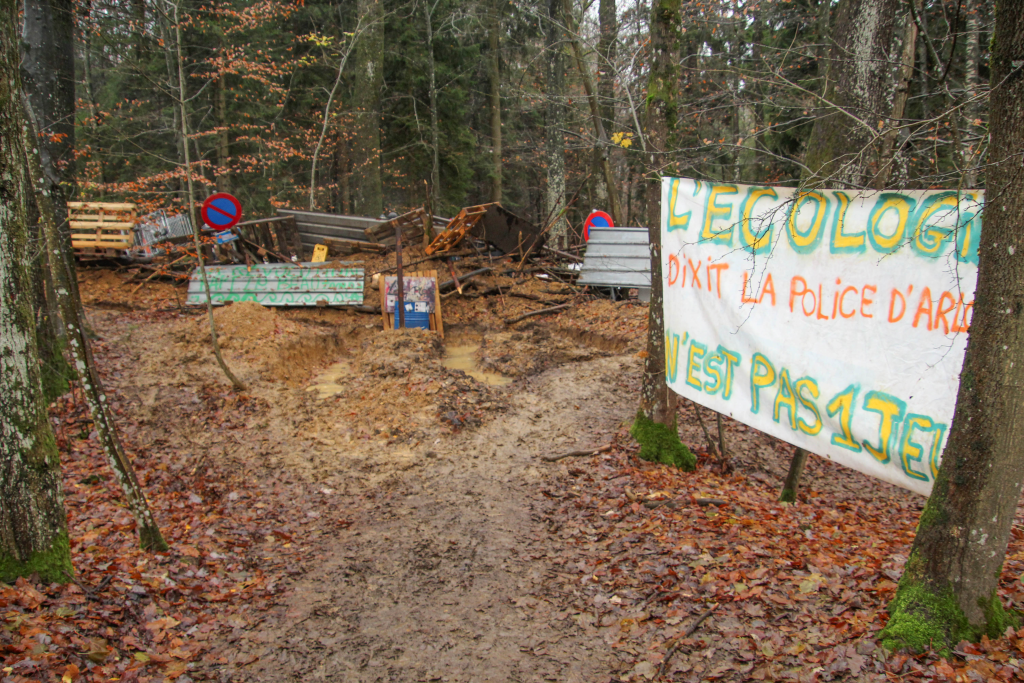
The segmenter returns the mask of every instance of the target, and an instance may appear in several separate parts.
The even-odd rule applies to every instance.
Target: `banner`
[[[792,188],[722,184],[667,177],[662,184],[662,264],[668,385],[678,394],[804,449],[872,476],[925,495],[930,493],[953,414],[974,297],[983,197],[981,191],[798,191]]]

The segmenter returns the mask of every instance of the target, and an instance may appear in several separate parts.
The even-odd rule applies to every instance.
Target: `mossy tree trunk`
[[[58,452],[43,397],[36,344],[28,258],[26,211],[27,194],[20,99],[19,55],[16,35],[17,3],[12,0],[0,0],[0,387],[0,507],[0,581],[7,582],[36,572],[45,582],[65,582],[72,572]]]
[[[23,88],[40,120],[40,126],[45,134],[36,139],[48,189],[53,200],[59,223],[64,233],[61,243],[63,253],[54,255],[43,249],[33,250],[33,274],[38,352],[41,360],[44,395],[49,401],[67,391],[74,374],[64,355],[65,337],[49,274],[48,258],[72,258],[66,203],[67,197],[72,194],[75,175],[74,130],[75,105],[74,52],[67,47],[74,43],[75,4],[70,0],[25,0],[23,13],[20,70]],[[28,211],[31,244],[42,244],[42,237],[37,233],[38,215],[30,203]]]
[[[668,155],[674,142],[677,119],[675,96],[677,80],[681,0],[655,0],[651,20],[651,61],[647,101],[645,142],[651,164],[646,184],[646,201],[651,260],[651,295],[648,318],[648,339],[642,379],[640,408],[631,432],[641,445],[641,458],[674,464],[688,470],[695,469],[696,459],[687,447],[680,442],[676,426],[676,394],[667,387],[661,231],[661,178],[668,165]]]
[[[964,637],[997,636],[1013,621],[1003,609],[996,592],[1024,475],[1024,345],[1024,176],[1020,171],[1024,151],[1024,74],[1019,63],[1024,53],[1024,0],[1001,0],[997,5],[991,64],[990,145],[984,223],[979,252],[979,271],[975,306],[952,426],[934,488],[920,519],[914,542],[896,597],[889,606],[891,620],[881,635],[886,646],[922,649],[930,644],[944,651]]]

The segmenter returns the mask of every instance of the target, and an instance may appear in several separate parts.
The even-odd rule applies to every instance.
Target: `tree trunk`
[[[617,186],[610,161],[609,152],[611,146],[601,116],[597,93],[583,55],[578,33],[578,28],[572,15],[571,0],[563,0],[565,20],[568,27],[568,36],[589,104],[596,145],[597,158],[605,185],[608,204],[608,211],[616,225],[623,225],[623,218],[619,201]]]
[[[981,102],[971,101],[979,95],[979,75],[981,18],[980,14],[983,10],[983,4],[977,0],[968,0],[966,8],[967,15],[966,22],[967,31],[964,87],[969,103],[963,108],[966,120],[965,132],[970,136],[964,151],[966,162],[964,188],[976,188],[978,183],[978,171],[981,161],[978,151],[984,135],[974,121],[980,118]]]
[[[353,194],[354,212],[363,216],[377,217],[383,213],[383,194],[381,172],[381,104],[380,100],[383,81],[383,0],[358,0],[357,9],[360,23],[366,27],[355,48],[356,60],[353,97],[356,112],[353,142]]]
[[[232,186],[230,168],[230,132],[227,108],[227,74],[222,72],[216,80],[216,96],[215,105],[218,131],[216,140],[217,162],[216,185],[219,192],[231,192]]]
[[[615,101],[614,87],[615,83],[615,75],[614,64],[617,52],[616,48],[618,30],[616,1],[612,0],[599,0],[599,26],[598,61],[597,71],[598,75],[598,94],[601,114],[606,130],[611,129],[614,123]]]
[[[546,210],[547,214],[546,222],[550,223],[550,237],[556,249],[564,249],[568,242],[568,226],[565,216],[566,189],[564,144],[562,131],[565,127],[566,107],[566,86],[565,81],[566,61],[563,47],[564,33],[562,28],[564,19],[561,15],[562,0],[547,0],[548,18],[546,45],[547,54],[545,132],[545,147],[547,166]]]
[[[679,49],[681,0],[655,0],[651,18],[651,60],[648,89],[647,128],[647,148],[654,163],[650,170],[646,190],[646,200],[651,260],[651,297],[649,306],[647,347],[642,380],[640,407],[631,432],[641,445],[640,458],[673,464],[688,470],[695,469],[696,459],[686,446],[679,441],[676,425],[676,394],[667,387],[665,367],[666,361],[661,232],[661,178],[664,167],[663,154],[671,148],[676,135],[677,113],[675,101]]]
[[[67,582],[72,571],[58,452],[43,397],[36,344],[27,254],[26,198],[25,161],[22,139],[23,119],[20,111],[21,85],[16,28],[18,8],[14,0],[0,0],[0,189],[0,289],[0,413],[0,582],[13,582],[15,578],[37,573],[44,582]]]
[[[897,78],[890,116],[892,124],[883,131],[878,172],[871,185],[876,189],[884,189],[892,185],[894,179],[897,187],[905,181],[905,165],[901,161],[902,156],[897,145],[901,133],[896,127],[904,117],[912,80],[918,32],[917,25],[912,21],[905,21],[904,26],[906,34],[903,43],[903,50],[900,69]]]
[[[22,29],[21,56],[21,72],[23,88],[39,118],[43,135],[35,140],[42,160],[45,182],[52,198],[62,235],[62,253],[54,255],[43,249],[34,261],[37,321],[37,349],[43,364],[42,374],[44,395],[49,401],[65,392],[74,373],[64,358],[64,332],[55,298],[44,292],[49,279],[48,258],[72,259],[66,200],[72,192],[75,175],[75,82],[73,50],[67,48],[74,43],[75,4],[69,0],[25,0]],[[29,225],[36,225],[38,214],[29,207]],[[71,284],[77,291],[77,281]]]
[[[178,89],[177,71],[175,67],[176,60],[174,46],[175,45],[173,32],[167,12],[160,12],[160,21],[161,41],[164,53],[164,59],[167,79],[166,84],[166,92],[175,93]],[[183,123],[180,117],[182,108],[178,106],[172,94],[172,128],[175,140],[175,147],[178,165],[184,166],[186,149],[185,140],[182,135]],[[177,192],[181,201],[188,202],[185,184],[176,178]],[[190,213],[190,220],[195,224],[198,217]]]
[[[802,448],[796,448],[796,450],[790,464],[789,470],[779,497],[779,502],[796,502],[801,478],[809,452]]]
[[[878,130],[891,125],[902,65],[908,17],[903,0],[842,0],[837,10],[828,74],[828,85],[823,97],[827,103],[816,120],[806,147],[804,181],[816,186],[824,185],[861,188],[870,186],[888,160],[881,158],[884,137]]]
[[[441,193],[439,158],[439,131],[436,75],[434,53],[434,35],[430,0],[424,0],[424,8],[427,42],[426,48],[428,57],[429,81],[429,96],[431,144],[432,161],[431,170],[431,203],[433,207],[441,207],[440,197]]]
[[[488,57],[487,61],[489,85],[490,127],[492,143],[492,156],[490,198],[490,202],[500,202],[502,198],[503,154],[501,103],[500,38],[501,15],[499,2],[492,2],[489,14],[488,39]]]
[[[896,597],[889,605],[891,619],[881,635],[887,646],[921,649],[933,642],[942,652],[966,637],[998,637],[1011,622],[998,597],[997,588],[1024,475],[1024,422],[1019,414],[1024,403],[1024,238],[1024,179],[1019,168],[1024,149],[1024,83],[1018,62],[1024,53],[1024,0],[1002,0],[997,4],[991,63],[991,82],[1001,84],[991,92],[989,168],[974,314],[950,434],[932,493],[926,504]]]

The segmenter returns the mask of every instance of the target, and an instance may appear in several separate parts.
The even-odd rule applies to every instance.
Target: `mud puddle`
[[[326,399],[341,393],[345,387],[339,382],[352,374],[352,368],[348,361],[341,361],[330,366],[322,373],[314,379],[314,383],[305,389],[308,392],[316,392],[321,399]]]
[[[478,344],[451,344],[446,347],[446,355],[442,362],[444,366],[450,369],[461,370],[471,377],[485,384],[496,386],[502,386],[510,384],[513,379],[495,372],[487,371],[480,368],[475,354],[480,348]]]

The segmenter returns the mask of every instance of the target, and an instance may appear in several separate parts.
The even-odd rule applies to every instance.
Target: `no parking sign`
[[[229,193],[220,192],[212,195],[205,200],[201,209],[201,216],[206,225],[218,231],[226,230],[234,226],[240,221],[242,214],[242,209],[238,200]]]
[[[615,227],[611,217],[608,213],[601,211],[593,211],[587,218],[584,224],[584,230],[583,234],[585,241],[589,241],[589,235],[591,227],[606,228]]]

